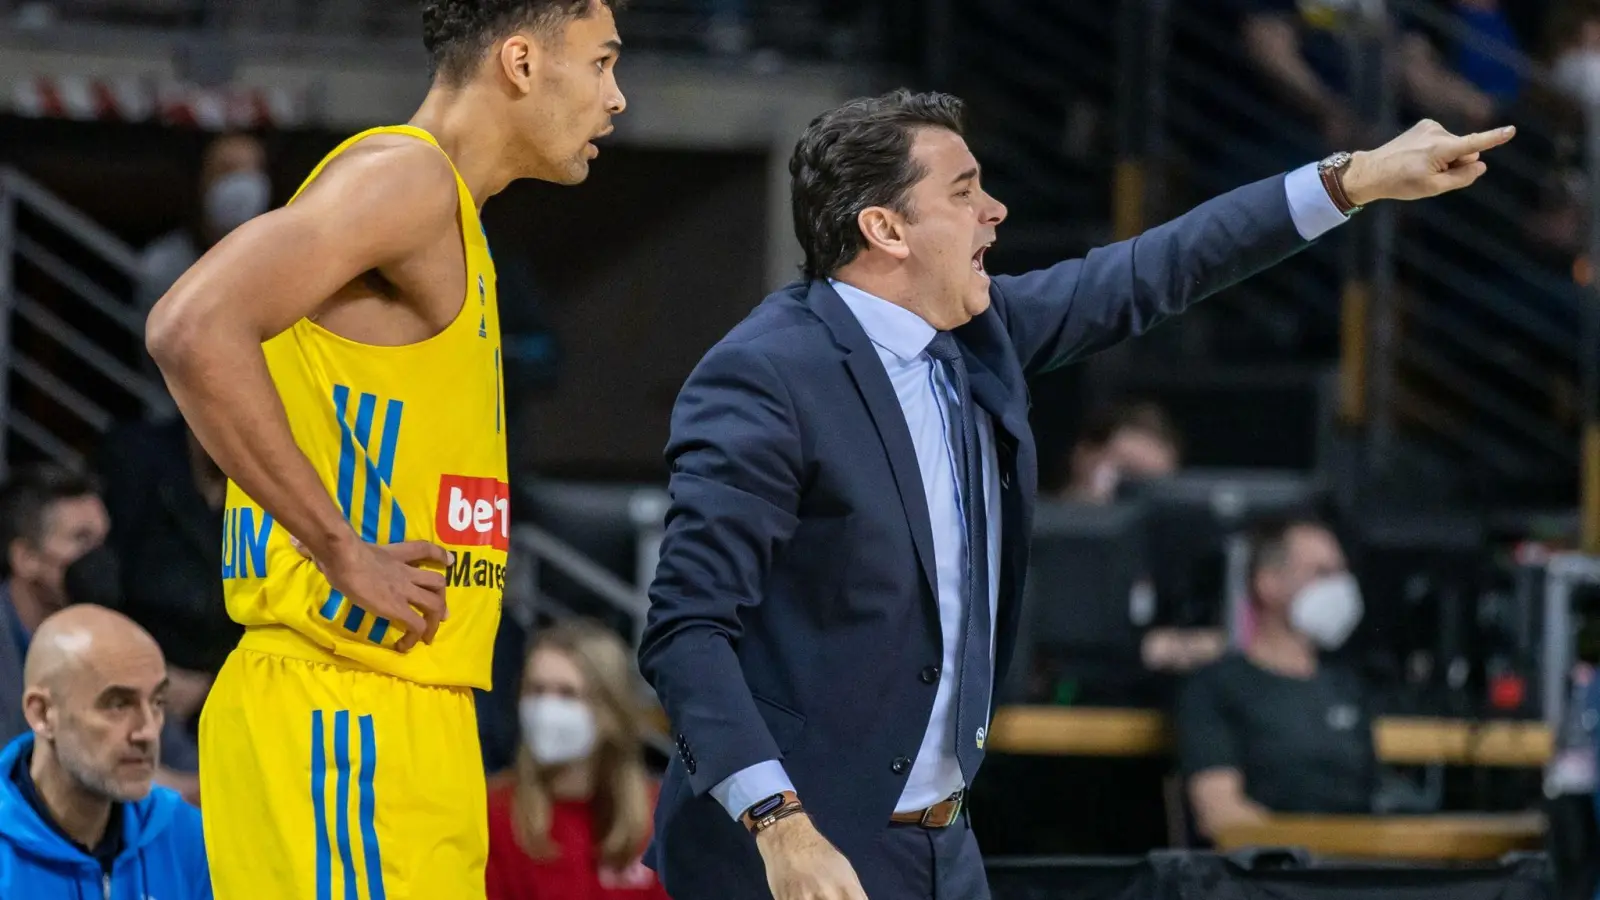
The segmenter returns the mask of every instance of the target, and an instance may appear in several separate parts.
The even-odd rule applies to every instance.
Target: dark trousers
[[[924,829],[918,826],[890,825],[875,845],[869,858],[860,860],[854,867],[869,900],[989,900],[990,894],[983,863],[968,817],[963,814],[958,822],[945,829]]]

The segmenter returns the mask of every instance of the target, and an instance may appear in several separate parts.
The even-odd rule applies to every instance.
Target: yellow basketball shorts
[[[484,900],[488,835],[484,774],[471,689],[422,685],[366,670],[249,649],[251,635],[230,655],[209,694],[200,721],[200,773],[203,823],[215,898],[223,900]]]

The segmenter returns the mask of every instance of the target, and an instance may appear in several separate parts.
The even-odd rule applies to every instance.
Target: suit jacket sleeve
[[[1284,176],[1277,176],[1229,192],[1135,238],[1092,251],[1087,256],[1019,276],[995,276],[991,294],[1029,377],[1077,360],[1144,332],[1202,299],[1275,264],[1307,246],[1291,214]]]
[[[668,448],[670,506],[640,651],[641,671],[654,687],[673,726],[692,787],[699,795],[748,766],[782,757],[755,704],[734,650],[741,635],[740,610],[760,603],[772,557],[797,528],[802,465],[800,435],[788,389],[764,353],[748,344],[722,343],[713,349],[690,376],[675,405]]]

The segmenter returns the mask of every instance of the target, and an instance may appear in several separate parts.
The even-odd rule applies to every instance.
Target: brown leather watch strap
[[[805,812],[795,791],[785,791],[758,802],[741,814],[740,821],[754,836],[784,818]]]
[[[1331,167],[1321,167],[1320,176],[1324,186],[1339,212],[1344,215],[1350,215],[1357,207],[1350,199],[1344,188],[1343,179],[1344,167]]]

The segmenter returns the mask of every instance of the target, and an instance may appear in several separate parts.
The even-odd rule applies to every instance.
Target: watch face
[[[783,805],[784,799],[783,794],[778,794],[761,801],[751,808],[750,813],[751,818],[758,819],[775,811]]]

